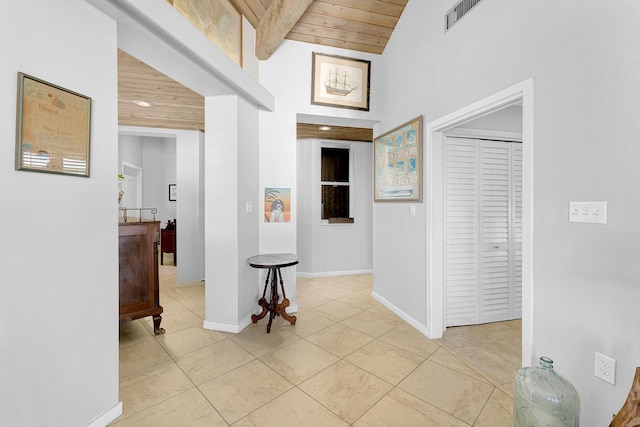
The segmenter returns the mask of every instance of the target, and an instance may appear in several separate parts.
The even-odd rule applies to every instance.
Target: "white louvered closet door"
[[[521,262],[522,166],[521,143],[447,137],[445,169],[445,249],[446,325],[451,326],[484,323],[512,319],[521,317]]]

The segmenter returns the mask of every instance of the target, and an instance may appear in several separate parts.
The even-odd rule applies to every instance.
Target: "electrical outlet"
[[[595,376],[602,379],[610,384],[615,385],[615,377],[616,361],[608,356],[595,352]]]
[[[569,202],[569,222],[576,223],[582,223],[605,224],[607,223],[607,201],[603,202]]]

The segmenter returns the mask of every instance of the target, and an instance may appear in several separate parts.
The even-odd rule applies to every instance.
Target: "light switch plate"
[[[607,224],[607,202],[601,202],[569,202],[569,222],[578,223]]]

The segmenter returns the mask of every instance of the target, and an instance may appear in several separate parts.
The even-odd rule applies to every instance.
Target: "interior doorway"
[[[533,109],[533,80],[529,79],[522,82],[427,124],[426,129],[426,191],[432,196],[427,199],[427,267],[428,275],[426,287],[427,321],[427,335],[431,338],[441,338],[445,329],[445,294],[443,245],[445,240],[444,231],[444,160],[445,132],[471,120],[482,117],[516,104],[522,104],[522,156],[523,162],[522,183],[522,357],[523,365],[531,364],[532,344],[532,288],[532,243],[531,239],[532,213]]]

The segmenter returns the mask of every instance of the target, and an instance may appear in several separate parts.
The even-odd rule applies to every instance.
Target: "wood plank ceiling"
[[[123,51],[118,49],[118,123],[122,126],[134,126],[188,130],[204,130],[204,98],[191,90]],[[139,106],[134,101],[147,101],[151,106]]]
[[[286,39],[371,53],[379,54],[383,53],[385,47],[406,5],[409,0],[314,0],[287,34]],[[269,8],[273,2],[281,2],[284,0],[231,0],[255,28],[259,27]]]
[[[265,59],[273,53],[282,38],[315,44],[377,54],[382,53],[406,5],[409,0],[303,0],[310,5],[304,11],[300,0],[230,0],[256,29],[256,55]],[[204,98],[122,51],[118,51],[119,89],[119,124],[125,126],[136,126],[194,130],[204,130]],[[331,130],[318,133],[317,126],[299,124],[298,129],[299,138],[318,138],[350,140],[370,140],[371,129],[352,129],[333,126]],[[152,103],[151,107],[141,107],[135,104],[134,100],[144,100]],[[279,38],[270,35],[274,31],[283,33]],[[291,13],[280,10],[288,7]]]

